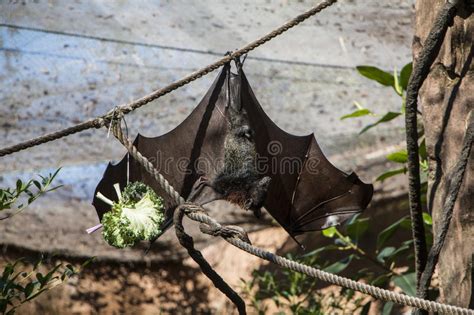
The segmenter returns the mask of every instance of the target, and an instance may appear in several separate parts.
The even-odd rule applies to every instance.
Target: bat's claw
[[[219,194],[213,187],[211,182],[205,177],[201,176],[194,184],[188,197],[186,201],[197,204],[201,206],[210,202],[223,198],[222,194]]]
[[[244,208],[247,210],[251,209],[253,205],[253,200],[254,199],[251,198],[247,199],[244,203]]]

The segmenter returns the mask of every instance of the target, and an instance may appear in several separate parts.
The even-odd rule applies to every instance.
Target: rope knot
[[[210,225],[203,223],[199,226],[201,232],[212,236],[221,237],[225,239],[232,239],[230,238],[238,239],[246,243],[251,244],[251,242],[245,230],[238,226],[234,226],[230,225],[226,226],[220,226]]]
[[[120,123],[120,121],[124,118],[124,114],[122,110],[122,106],[116,106],[111,110],[109,111],[101,118],[105,126],[109,127],[109,133],[111,128]]]
[[[239,226],[235,226],[231,225],[225,226],[220,224],[208,215],[204,208],[198,205],[190,203],[186,203],[183,207],[184,209],[184,213],[191,219],[197,221],[201,223],[199,227],[201,232],[212,236],[221,237],[225,239],[237,239],[249,244],[252,244],[245,230]]]

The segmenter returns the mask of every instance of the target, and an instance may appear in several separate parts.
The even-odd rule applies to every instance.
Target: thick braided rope
[[[224,238],[227,242],[248,253],[288,269],[305,274],[323,281],[367,294],[379,300],[388,301],[403,305],[410,306],[444,314],[467,315],[474,315],[474,310],[459,307],[426,300],[398,293],[356,281],[340,276],[284,258],[247,243],[237,238]],[[202,212],[191,212],[187,214],[190,219],[202,223],[210,225],[214,230],[223,227],[215,220]]]
[[[51,133],[25,141],[9,147],[4,148],[0,150],[0,157],[4,156],[20,151],[58,139],[77,133],[83,131],[93,128],[99,128],[104,126],[104,122],[102,118],[95,118],[70,127]]]
[[[125,114],[127,114],[191,82],[219,68],[225,64],[251,51],[281,34],[319,12],[337,2],[337,0],[324,0],[306,12],[294,18],[261,38],[250,43],[215,62],[165,87],[149,94],[129,103],[121,105],[106,114],[65,129],[38,137],[6,148],[0,149],[0,157],[4,156],[32,147],[80,132],[92,128],[99,128],[105,125],[113,116],[117,110]]]

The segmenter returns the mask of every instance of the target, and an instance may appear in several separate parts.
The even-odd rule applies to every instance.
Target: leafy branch
[[[20,306],[34,299],[43,293],[52,289],[62,284],[72,277],[76,275],[93,260],[93,258],[88,260],[77,269],[70,264],[57,264],[44,274],[38,271],[43,261],[41,257],[33,266],[30,271],[27,271],[28,263],[23,259],[19,259],[12,263],[7,263],[1,274],[0,281],[0,314],[13,315]],[[13,212],[0,218],[0,220],[4,220],[13,217],[21,212],[40,197],[61,187],[61,185],[53,186],[52,183],[61,169],[57,169],[56,171],[45,176],[39,175],[39,179],[32,179],[26,182],[18,179],[14,188],[8,188],[0,189],[0,211],[9,210],[13,210]]]
[[[344,115],[340,118],[342,120],[350,118],[359,118],[365,116],[381,117],[378,120],[362,128],[359,134],[362,134],[374,127],[391,121],[405,114],[406,97],[406,93],[408,85],[408,80],[412,71],[412,63],[407,63],[399,73],[395,67],[393,73],[385,71],[373,66],[360,66],[356,67],[359,74],[384,86],[393,88],[396,94],[401,97],[401,105],[399,111],[389,111],[382,115],[376,114],[371,110],[362,106],[357,102],[353,102],[357,109],[351,113]],[[387,160],[404,165],[401,167],[386,171],[377,177],[375,181],[381,181],[397,175],[407,173],[407,163],[408,159],[407,150],[405,149],[386,155]],[[419,142],[419,151],[421,174],[422,177],[427,178],[428,166],[424,133],[423,129],[419,127],[420,131],[418,136]]]
[[[74,276],[81,272],[81,270],[91,263],[94,258],[89,259],[78,268],[76,268],[70,264],[57,264],[45,274],[41,273],[39,269],[43,262],[42,258],[35,263],[30,271],[24,271],[28,266],[24,259],[19,259],[12,263],[8,263],[4,269],[0,278],[0,314],[13,315],[19,307],[37,297],[43,293],[56,287],[64,283]],[[20,265],[25,265],[19,271],[17,270]]]
[[[0,189],[0,211],[11,209],[15,211],[0,218],[1,221],[12,217],[23,211],[27,207],[41,196],[47,193],[62,187],[62,185],[52,187],[52,183],[61,169],[59,167],[55,172],[51,173],[46,176],[38,175],[41,179],[39,180],[32,179],[26,182],[18,179],[14,188],[4,188]]]
[[[383,230],[377,235],[376,248],[374,253],[370,254],[359,245],[359,241],[367,232],[369,225],[368,219],[355,216],[340,229],[335,227],[331,227],[322,231],[322,235],[334,240],[334,245],[330,245],[341,251],[345,251],[349,250],[353,252],[350,259],[345,258],[335,264],[343,264],[345,269],[353,259],[365,259],[385,272],[381,274],[375,274],[365,268],[359,271],[356,276],[357,279],[364,279],[371,284],[378,286],[385,287],[391,282],[396,286],[402,289],[406,294],[415,296],[416,292],[416,275],[411,268],[406,269],[403,264],[403,258],[412,251],[414,241],[410,239],[400,242],[398,247],[392,246],[386,246],[386,243],[392,239],[398,230],[402,229],[406,230],[410,230],[411,225],[410,218],[407,216],[400,219]],[[427,239],[430,243],[432,239],[431,229],[432,221],[431,217],[428,213],[424,213],[423,217],[426,228]],[[393,304],[387,302],[384,306],[383,314],[390,314]]]

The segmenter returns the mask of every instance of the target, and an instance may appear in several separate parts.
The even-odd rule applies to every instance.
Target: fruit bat
[[[366,208],[372,197],[373,185],[363,183],[355,173],[347,174],[333,166],[323,154],[313,134],[305,136],[294,136],[280,129],[265,113],[256,98],[247,80],[239,60],[235,60],[237,73],[232,72],[230,63],[226,64],[200,103],[184,121],[168,133],[152,138],[138,135],[133,143],[142,155],[146,156],[185,200],[201,205],[221,199],[234,203],[247,210],[252,210],[258,218],[262,207],[294,238],[306,232],[319,230],[338,224]],[[165,201],[165,215],[167,219],[162,230],[166,230],[172,223],[173,212],[177,204],[170,198],[149,173],[127,154],[119,163],[108,165],[94,195],[100,192],[111,200],[117,199],[113,186],[117,182],[123,188],[128,181],[140,181],[152,187]],[[111,207],[95,196],[93,203],[100,219]]]

